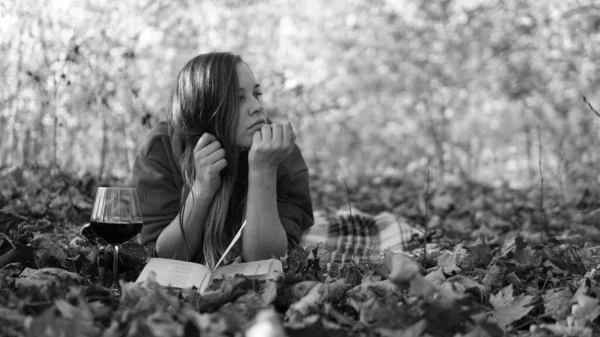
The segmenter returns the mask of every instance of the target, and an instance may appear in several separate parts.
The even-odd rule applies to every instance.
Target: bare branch
[[[423,224],[424,229],[425,233],[424,232],[423,251],[423,267],[426,268],[427,254],[427,247],[426,249],[428,234],[427,228],[428,216],[429,198],[430,176],[430,170],[428,170],[427,173],[427,184],[426,188],[425,205],[425,216]]]
[[[594,108],[591,104],[584,95],[583,98],[583,99],[586,104],[587,102],[587,104],[592,111],[599,117],[600,117],[600,113],[595,109]]]
[[[547,237],[549,237],[548,228],[547,224],[545,222],[545,214],[543,206],[544,202],[544,183],[542,167],[542,152],[543,150],[541,141],[540,130],[539,126],[536,126],[539,146],[539,161],[538,161],[540,177],[540,203],[539,207],[540,211],[540,226],[543,226],[543,228],[539,228],[546,231]]]

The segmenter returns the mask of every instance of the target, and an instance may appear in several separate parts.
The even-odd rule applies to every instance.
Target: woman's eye
[[[256,98],[260,100],[262,97],[262,92],[258,92],[254,94]]]
[[[245,100],[245,96],[241,95],[243,96],[239,96],[239,100],[243,102]]]

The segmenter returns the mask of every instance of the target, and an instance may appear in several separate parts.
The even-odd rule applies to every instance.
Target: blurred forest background
[[[600,110],[600,2],[572,0],[251,0],[126,0],[0,0],[0,167],[46,165],[80,173],[127,176],[140,142],[151,127],[164,118],[166,102],[174,76],[187,60],[199,53],[224,49],[244,56],[263,86],[265,100],[272,118],[290,120],[297,131],[299,144],[313,174],[343,177],[352,182],[360,178],[428,174],[438,180],[457,178],[518,185],[539,183],[540,166],[547,183],[561,188],[583,182],[598,184],[600,147],[600,119],[582,99],[583,95]]]

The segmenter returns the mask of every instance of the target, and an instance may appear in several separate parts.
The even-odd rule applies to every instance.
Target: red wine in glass
[[[141,221],[122,222],[103,222],[91,221],[90,226],[94,234],[108,243],[112,245],[120,245],[133,238],[141,231],[142,223]]]
[[[113,261],[113,282],[111,288],[115,294],[119,294],[118,273],[118,261],[119,245],[133,238],[140,232],[142,225],[142,216],[136,189],[127,187],[99,187],[97,190],[94,205],[90,222],[90,227],[95,235],[114,246],[115,250]]]

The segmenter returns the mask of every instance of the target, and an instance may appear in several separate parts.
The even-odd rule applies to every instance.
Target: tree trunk
[[[23,66],[24,40],[25,29],[28,25],[27,19],[21,20],[21,27],[18,42],[18,47],[16,71],[15,70],[16,81],[14,91],[14,97],[10,104],[10,108],[12,115],[7,120],[7,127],[10,123],[10,135],[8,139],[10,143],[6,147],[5,151],[10,151],[10,153],[5,153],[6,164],[8,164],[10,157],[10,165],[16,165],[17,161],[15,157],[17,153],[18,144],[17,125],[17,117],[21,101],[19,99],[19,95],[21,91],[22,83],[20,74],[22,71]]]
[[[31,147],[32,149],[32,132],[30,128],[26,128],[24,134],[24,138],[22,146],[22,161],[24,166],[28,166],[31,162],[32,152]]]

